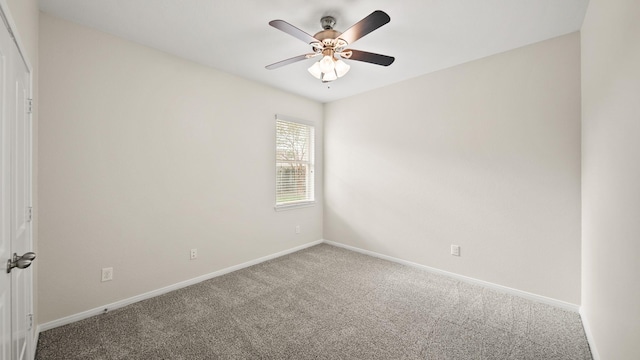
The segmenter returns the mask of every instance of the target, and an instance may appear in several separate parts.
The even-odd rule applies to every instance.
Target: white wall
[[[591,0],[581,33],[582,57],[582,110],[583,116],[582,141],[583,231],[582,304],[583,318],[592,334],[592,339],[601,359],[640,359],[640,122],[640,3],[636,0]]]
[[[325,105],[325,192],[324,235],[326,239],[575,304],[580,304],[580,50],[578,33],[574,33],[430,74]],[[449,256],[450,244],[461,245],[461,257]]]
[[[280,212],[274,212],[275,190],[275,113],[317,122],[317,198],[322,200],[322,105],[84,27],[42,14],[40,18],[41,113],[40,160],[40,324],[307,243],[322,238],[322,201],[314,207]],[[114,267],[114,281],[100,283],[100,272],[102,267]],[[190,248],[198,248],[199,259],[189,261]],[[294,234],[295,225],[301,225],[302,234]]]

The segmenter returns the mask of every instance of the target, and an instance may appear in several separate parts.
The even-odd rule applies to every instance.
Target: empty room
[[[0,0],[4,28],[0,37],[2,209],[0,251],[0,360],[97,359],[508,359],[640,360],[640,48],[640,3],[636,0],[347,1],[257,0]]]

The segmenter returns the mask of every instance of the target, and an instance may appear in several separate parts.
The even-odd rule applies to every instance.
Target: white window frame
[[[274,148],[275,154],[275,197],[274,195],[275,204],[274,208],[276,211],[293,209],[303,207],[311,206],[315,205],[315,150],[315,124],[312,122],[301,120],[279,114],[275,114],[274,128],[276,129],[275,136],[275,144]],[[300,161],[307,165],[307,183],[305,184],[306,194],[306,199],[281,202],[278,201],[278,191],[279,185],[278,170],[282,163],[290,163],[290,161],[281,161],[278,157],[278,135],[277,126],[280,121],[285,122],[293,123],[309,127],[310,131],[310,136],[308,140],[308,161]]]

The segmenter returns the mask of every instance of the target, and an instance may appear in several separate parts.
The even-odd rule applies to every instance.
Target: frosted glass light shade
[[[335,70],[338,78],[343,76],[349,71],[350,67],[348,64],[341,60],[337,60],[335,66]]]
[[[327,82],[332,81],[337,79],[337,76],[335,71],[330,71],[332,72],[324,73],[322,80],[323,82]]]
[[[329,73],[333,71],[335,67],[335,62],[332,56],[327,55],[322,58],[319,63],[320,69],[322,73]]]
[[[320,64],[319,62],[315,62],[312,66],[308,68],[309,73],[318,79],[321,79],[322,75],[322,72],[320,68]]]

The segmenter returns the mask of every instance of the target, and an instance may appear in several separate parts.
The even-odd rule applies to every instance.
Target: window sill
[[[285,204],[275,205],[274,208],[275,211],[282,211],[295,209],[299,208],[310,207],[315,206],[316,202],[314,201],[304,201],[302,202],[291,203]]]

